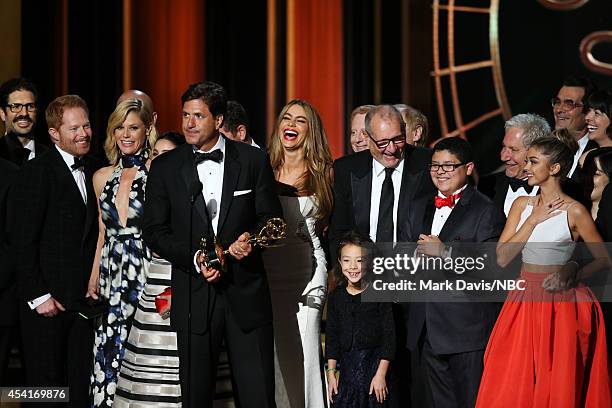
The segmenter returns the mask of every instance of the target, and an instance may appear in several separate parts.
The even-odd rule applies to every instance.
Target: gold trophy
[[[266,223],[259,233],[250,237],[247,242],[253,246],[265,248],[271,246],[277,240],[285,238],[286,232],[286,224],[284,220],[280,218],[271,218]],[[229,254],[229,249],[225,251],[215,238],[211,248],[205,238],[201,238],[199,249],[203,257],[202,264],[207,268],[212,268],[221,271],[225,271],[227,266],[226,261],[226,255]]]

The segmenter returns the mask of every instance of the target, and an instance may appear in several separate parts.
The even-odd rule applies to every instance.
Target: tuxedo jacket
[[[207,317],[214,302],[215,292],[224,292],[238,325],[244,330],[250,330],[272,322],[272,308],[266,275],[259,250],[255,248],[251,254],[239,262],[227,256],[228,269],[212,290],[201,274],[195,271],[194,256],[202,237],[210,237],[203,195],[198,194],[192,209],[191,196],[198,179],[193,160],[193,146],[183,145],[154,160],[148,176],[143,225],[144,240],[153,251],[172,263],[172,281],[173,295],[171,313],[171,323],[176,330],[187,330],[189,305],[188,301],[189,279],[191,279],[192,333],[204,333],[208,326]],[[282,210],[276,193],[274,176],[267,155],[262,150],[225,138],[224,170],[217,233],[218,242],[226,249],[244,232],[257,233],[269,218],[282,217]]]
[[[366,235],[370,236],[370,218],[372,186],[372,154],[367,150],[337,159],[334,164],[334,208],[331,216],[329,230],[330,252],[333,260],[336,256],[337,246],[343,234],[351,230],[355,230]],[[397,223],[396,232],[398,240],[402,234],[401,227],[405,225],[411,202],[421,196],[433,195],[435,191],[426,165],[431,161],[432,151],[429,149],[407,145],[404,151],[404,164],[397,211]]]
[[[0,310],[4,311],[0,315],[0,325],[5,324],[10,324],[16,320],[17,312],[15,294],[16,285],[15,280],[15,276],[12,264],[13,257],[8,248],[9,242],[9,233],[7,223],[7,200],[10,186],[19,168],[8,160],[0,159]]]
[[[22,144],[6,135],[0,138],[0,157],[12,162],[20,167],[22,165],[21,158],[18,154],[16,149],[24,146],[20,145]],[[49,150],[47,146],[35,140],[35,155],[36,157],[43,154]]]
[[[499,309],[498,305],[490,303],[472,303],[468,302],[458,303],[430,302],[426,303],[411,303],[407,308],[407,346],[412,350],[416,348],[422,332],[426,328],[428,339],[434,352],[438,354],[449,354],[480,350],[485,348]],[[496,242],[503,230],[505,219],[503,212],[499,209],[485,196],[468,185],[446,221],[438,236],[441,241],[452,247],[452,242]],[[418,199],[412,207],[409,219],[409,226],[402,230],[408,235],[401,237],[403,241],[416,242],[420,234],[430,234],[435,211],[434,196]]]
[[[57,149],[53,147],[43,154],[24,164],[16,178],[9,197],[9,226],[11,233],[11,250],[15,258],[15,267],[21,300],[29,301],[49,293],[67,309],[78,308],[78,302],[84,298],[93,263],[98,235],[98,213],[95,194],[92,182],[92,175],[99,166],[94,160],[86,160],[85,175],[87,195],[86,205],[70,170]]]

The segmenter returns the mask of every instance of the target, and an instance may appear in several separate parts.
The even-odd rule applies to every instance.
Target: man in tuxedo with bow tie
[[[86,102],[76,95],[65,95],[57,98],[49,104],[46,113],[49,134],[55,146],[44,154],[25,164],[19,172],[9,196],[9,228],[11,232],[11,250],[14,255],[19,289],[22,336],[27,382],[29,386],[70,386],[70,406],[79,407],[89,406],[89,377],[91,368],[93,331],[90,323],[78,315],[84,303],[98,236],[98,214],[92,179],[96,166],[84,165],[82,160],[89,151],[92,135]]]
[[[518,196],[530,195],[536,195],[538,188],[534,188],[528,185],[523,169],[525,165],[527,150],[532,142],[550,134],[550,127],[544,118],[535,114],[528,113],[516,115],[505,122],[505,131],[500,158],[504,164],[505,172],[482,178],[479,184],[479,190],[493,200],[496,206],[504,211],[506,217],[514,201]]]
[[[269,219],[281,216],[282,212],[275,188],[273,173],[266,152],[220,136],[227,99],[225,90],[213,81],[192,84],[182,96],[183,129],[187,142],[153,161],[148,179],[143,230],[145,240],[152,250],[172,263],[172,287],[171,324],[178,333],[178,346],[184,407],[212,407],[216,370],[221,341],[226,340],[235,387],[234,395],[240,406],[257,408],[274,407],[274,368],[271,300],[264,268],[259,250],[247,243],[248,236],[258,232]],[[217,242],[230,253],[226,258],[227,267],[223,270],[205,266],[197,249],[201,238],[206,238],[208,243]]]
[[[484,351],[499,309],[496,304],[471,302],[451,303],[430,301],[426,303],[411,303],[408,309],[407,328],[407,344],[415,359],[419,359],[430,391],[429,406],[439,408],[474,407],[483,366]],[[453,243],[480,242],[496,242],[503,229],[505,218],[502,212],[485,196],[468,183],[468,176],[472,174],[474,167],[472,150],[468,142],[458,137],[444,138],[435,145],[430,166],[430,176],[438,191],[436,195],[417,199],[413,204],[409,219],[409,228],[405,228],[406,240],[418,242],[417,254],[445,258],[465,255],[468,249],[463,246],[453,248]],[[432,279],[427,270],[416,272],[424,279]]]

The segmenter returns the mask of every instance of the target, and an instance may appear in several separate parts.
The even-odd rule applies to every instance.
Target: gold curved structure
[[[577,9],[587,3],[590,0],[537,0],[540,4],[549,9],[561,11],[565,11]]]
[[[444,5],[438,0],[433,1],[433,55],[434,69],[431,74],[434,78],[439,117],[442,137],[460,136],[465,139],[467,132],[490,118],[500,115],[506,120],[510,118],[512,114],[507,98],[503,81],[499,48],[499,33],[498,26],[499,0],[491,0],[489,8],[461,6],[455,4],[455,0],[450,0]],[[490,59],[459,65],[455,65],[455,41],[454,22],[455,12],[489,14],[489,41]],[[467,123],[462,116],[457,88],[457,74],[480,69],[491,69],[498,108],[484,113]],[[439,30],[440,26],[440,13],[441,9],[447,12],[448,67],[440,67],[440,61]],[[449,77],[452,106],[456,129],[449,130],[444,103],[444,96],[442,86],[442,79],[445,75]]]
[[[593,56],[592,49],[597,45],[603,43],[612,43],[612,31],[597,31],[586,36],[581,42],[579,48],[581,61],[591,71],[606,75],[612,75],[612,64],[600,61]]]

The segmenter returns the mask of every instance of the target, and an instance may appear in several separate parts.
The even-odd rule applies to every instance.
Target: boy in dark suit
[[[479,303],[453,303],[430,302],[410,304],[407,321],[408,347],[416,356],[420,356],[430,391],[431,407],[474,407],[483,366],[483,357],[488,338],[496,318],[498,308],[495,304]],[[431,178],[438,191],[437,196],[425,198],[413,204],[409,227],[405,229],[410,235],[405,241],[417,241],[417,252],[429,256],[453,257],[453,242],[479,242],[496,241],[503,229],[505,219],[502,212],[485,196],[477,191],[467,181],[473,170],[472,151],[467,141],[457,137],[442,139],[435,145],[430,168]]]

